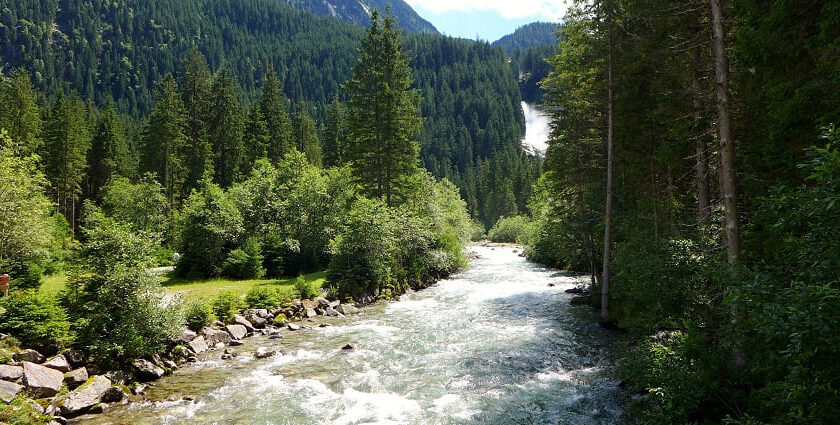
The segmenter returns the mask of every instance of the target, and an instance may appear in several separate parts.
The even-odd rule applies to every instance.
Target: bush
[[[194,300],[186,305],[184,317],[187,327],[195,331],[199,331],[204,327],[210,325],[216,318],[210,304],[204,300]]]
[[[236,314],[240,314],[245,307],[245,305],[240,295],[235,292],[230,290],[226,290],[219,293],[212,303],[212,310],[218,319],[226,323],[232,323]]]
[[[309,282],[301,275],[296,278],[294,286],[295,286],[295,290],[299,298],[304,299],[312,299],[319,296],[320,292],[318,288],[316,288],[313,282]]]
[[[261,308],[268,309],[280,306],[289,300],[288,295],[282,292],[278,288],[267,286],[254,286],[247,294],[245,300],[246,303],[249,308]]]
[[[236,249],[231,252],[222,267],[222,274],[235,279],[258,279],[264,276],[265,270],[262,265],[263,257],[261,253],[260,245],[256,238],[251,237],[247,239],[245,245],[241,248]]]
[[[52,417],[42,414],[35,410],[32,400],[21,395],[12,400],[10,404],[3,404],[0,410],[0,424],[17,425],[47,425],[52,422]]]
[[[8,297],[0,299],[0,312],[0,332],[9,333],[18,339],[24,347],[55,352],[60,348],[72,343],[73,335],[67,315],[64,310],[54,299],[38,295],[37,293],[28,291],[18,291],[13,293]]]
[[[227,252],[240,242],[243,231],[243,218],[237,206],[228,194],[219,187],[211,183],[206,183],[201,192],[194,192],[185,203],[179,222],[180,243],[182,254],[177,266],[178,274],[190,278],[206,278],[219,275]]]
[[[502,217],[498,220],[488,234],[488,236],[492,242],[505,243],[511,243],[522,242],[519,235],[523,235],[529,224],[529,219],[524,216],[509,217],[511,218]]]

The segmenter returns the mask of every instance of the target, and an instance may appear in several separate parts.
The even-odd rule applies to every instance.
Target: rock
[[[313,300],[318,304],[319,307],[324,308],[325,308],[330,306],[330,302],[326,299],[322,297],[317,297]]]
[[[230,344],[232,346],[240,346],[244,344],[245,343],[239,340],[232,340]]]
[[[71,371],[65,374],[65,381],[71,389],[77,387],[87,381],[89,377],[88,373],[86,368],[82,367]]]
[[[352,350],[356,348],[351,344],[348,344],[344,346],[343,345],[342,350]]]
[[[547,287],[548,286],[549,287],[553,287],[557,286],[553,283],[548,283]]]
[[[262,359],[270,357],[275,355],[276,354],[276,350],[265,347],[259,347],[256,352],[254,356],[258,359]]]
[[[576,288],[571,288],[566,290],[565,293],[574,294],[584,294],[585,292],[584,288],[580,287],[574,287]]]
[[[309,318],[313,318],[317,316],[317,313],[315,309],[312,309],[308,308],[306,309],[305,310],[304,317]]]
[[[22,377],[23,371],[22,367],[18,366],[6,365],[0,365],[0,379],[8,381],[15,381]]]
[[[117,370],[115,371],[110,371],[105,373],[104,376],[110,380],[113,384],[118,385],[125,385],[135,380],[135,378],[133,374],[129,372],[121,370]],[[88,374],[96,374],[89,369],[88,367]]]
[[[221,356],[221,360],[230,360],[232,359],[232,355],[228,354],[224,354]]]
[[[255,330],[253,324],[242,316],[240,315],[234,315],[234,323],[237,324],[244,326],[248,331],[249,332],[254,332]]]
[[[123,401],[126,395],[123,390],[119,387],[115,386],[111,386],[111,387],[107,389],[100,399],[101,402],[106,403],[115,403]]]
[[[184,329],[181,334],[180,337],[180,341],[185,342],[183,343],[188,343],[192,341],[197,337],[197,333],[189,329]]]
[[[266,309],[256,309],[254,312],[255,315],[260,318],[267,319],[269,314],[268,310]]]
[[[22,381],[35,398],[45,398],[54,396],[60,391],[62,383],[64,379],[64,374],[57,370],[48,368],[34,363],[25,361],[23,364],[23,372]]]
[[[92,407],[88,410],[88,413],[95,414],[99,414],[103,413],[106,409],[107,405],[102,403],[98,403]]]
[[[329,302],[329,306],[335,308],[342,303],[341,302],[340,300],[334,300]]]
[[[318,326],[318,327],[323,328],[329,327],[332,325],[325,323],[323,323]]]
[[[144,393],[148,386],[145,384],[136,382],[132,384],[130,388],[131,392],[135,395],[140,395]]]
[[[318,304],[314,301],[309,299],[305,299],[301,301],[301,303],[304,309],[313,309],[317,308]]]
[[[202,329],[202,333],[207,342],[211,346],[215,346],[219,343],[227,344],[230,343],[231,339],[230,335],[225,331],[206,327]]]
[[[287,325],[287,328],[292,331],[296,331],[301,329],[302,328],[298,325],[291,323]]]
[[[331,306],[327,306],[324,310],[324,315],[330,317],[334,317],[338,316],[339,313],[332,307]]]
[[[14,360],[20,362],[28,362],[40,364],[40,363],[44,362],[45,358],[43,355],[36,351],[31,349],[26,349],[14,354]]]
[[[219,320],[215,320],[212,325],[216,327],[221,328],[225,326],[226,324],[223,322]]]
[[[277,334],[273,334],[269,336],[269,339],[273,340],[276,339],[281,339],[282,337],[281,335]]]
[[[359,311],[359,309],[352,305],[348,304],[341,304],[335,308],[336,311],[341,314],[346,316],[349,315],[357,314]]]
[[[27,400],[32,409],[33,410],[39,414],[44,415],[45,411],[44,407],[34,400],[29,399]]]
[[[164,368],[166,368],[172,370],[177,369],[178,367],[177,363],[171,360],[167,360],[163,361],[163,363]]]
[[[225,327],[225,331],[226,330],[233,340],[239,340],[245,337],[248,332],[244,325],[235,324],[233,325],[229,325]]]
[[[69,393],[60,400],[59,407],[62,415],[66,417],[72,417],[77,416],[86,412],[92,407],[100,403],[102,397],[112,386],[111,381],[102,375],[90,378],[86,383],[75,390]]]
[[[76,350],[72,349],[66,349],[61,353],[73,368],[77,368],[85,364],[85,359],[82,353]]]
[[[187,358],[187,362],[192,363],[194,363],[198,361],[198,358],[195,356],[191,356]]]
[[[6,403],[10,403],[16,396],[24,387],[15,383],[10,382],[6,381],[0,381],[0,399]]]
[[[216,349],[221,349],[225,347],[225,343],[221,342],[217,342],[213,348]]]
[[[142,381],[148,381],[161,378],[165,373],[164,369],[145,359],[137,359],[132,364],[137,374],[137,378]]]
[[[188,343],[189,347],[193,350],[194,353],[198,354],[207,351],[208,347],[206,341],[203,336],[199,336]]]
[[[267,323],[267,319],[262,318],[258,316],[250,316],[249,319],[251,322],[254,328],[258,329],[262,329],[266,327]]]
[[[44,365],[45,366],[65,373],[71,371],[72,369],[69,363],[63,355],[59,354],[49,359]]]

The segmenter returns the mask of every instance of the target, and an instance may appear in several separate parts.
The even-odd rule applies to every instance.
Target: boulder
[[[15,381],[21,378],[23,373],[23,369],[19,366],[5,365],[0,365],[0,379],[8,381]]]
[[[304,317],[307,318],[313,318],[317,316],[317,313],[315,309],[314,309],[309,308],[305,309]]]
[[[266,327],[267,323],[267,319],[254,315],[253,315],[248,318],[249,320],[252,324],[254,328],[258,329],[262,329]]]
[[[253,314],[260,318],[267,319],[269,315],[269,313],[267,309],[256,309]]]
[[[215,346],[219,343],[227,344],[230,343],[231,339],[230,335],[225,331],[206,327],[202,329],[202,333],[207,342],[211,346]]]
[[[270,357],[275,355],[277,350],[265,347],[259,347],[256,352],[254,356],[258,359],[262,359]]]
[[[44,356],[35,350],[30,349],[26,349],[14,354],[14,360],[20,362],[28,362],[40,364],[45,360]]]
[[[199,336],[188,343],[189,347],[197,354],[207,351],[208,347],[206,341],[203,336]]]
[[[72,349],[66,349],[61,353],[72,367],[77,368],[81,366],[85,363],[85,359],[82,353],[76,350]]]
[[[65,374],[65,380],[70,388],[75,388],[87,381],[89,377],[88,374],[87,369],[83,367],[76,369],[71,371]]]
[[[255,329],[251,322],[244,318],[243,316],[239,315],[234,315],[234,323],[237,324],[244,326],[248,331],[249,332],[253,332],[256,330]]]
[[[137,359],[132,364],[136,372],[137,378],[142,381],[148,381],[157,379],[163,376],[165,373],[164,369],[145,359]]]
[[[119,370],[115,371],[110,371],[105,373],[104,376],[110,380],[113,384],[118,385],[125,385],[135,380],[135,375],[127,371]],[[97,374],[89,369],[88,367],[88,373],[91,374]]]
[[[244,344],[241,340],[232,340],[230,344],[232,346],[240,346]]]
[[[112,386],[106,390],[102,395],[100,401],[104,403],[114,403],[123,401],[125,394],[123,390],[119,387],[115,386]]]
[[[10,403],[23,388],[23,386],[11,382],[5,381],[0,381],[0,399],[6,403]]]
[[[344,346],[343,345],[342,350],[353,350],[355,348],[352,344],[348,344]]]
[[[225,331],[226,330],[233,340],[240,340],[246,336],[248,332],[246,328],[243,325],[235,324],[233,325],[229,325],[225,327]]]
[[[341,304],[335,308],[336,311],[341,314],[346,316],[349,315],[357,314],[359,311],[359,309],[352,305],[348,304]]]
[[[302,328],[298,325],[293,323],[289,323],[287,326],[288,329],[292,331],[296,331],[301,329]]]
[[[314,301],[309,299],[305,299],[301,301],[301,303],[304,309],[313,309],[317,308],[318,304]]]
[[[91,408],[101,402],[102,397],[112,386],[111,381],[106,377],[99,375],[91,378],[83,385],[66,395],[59,402],[59,406],[61,413],[64,417],[72,417],[77,416],[86,412]]]
[[[335,317],[339,315],[339,314],[333,307],[329,306],[324,309],[324,315],[330,317]]]
[[[66,373],[72,370],[71,366],[67,360],[63,355],[59,354],[49,359],[44,365],[46,367],[61,371]]]
[[[62,383],[64,379],[64,374],[57,370],[49,368],[30,362],[23,362],[23,371],[22,382],[36,398],[43,398],[52,397],[60,391]]]
[[[184,329],[181,334],[179,340],[185,343],[188,343],[192,341],[197,337],[197,333],[189,329]]]
[[[330,304],[329,302],[330,307],[336,308],[337,306],[341,304],[341,301],[339,300],[333,300],[335,301],[330,301]]]
[[[330,306],[330,302],[326,299],[322,297],[316,297],[314,300],[320,308],[325,308]]]

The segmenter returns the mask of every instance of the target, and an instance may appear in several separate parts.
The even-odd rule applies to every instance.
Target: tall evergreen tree
[[[238,82],[225,64],[215,75],[211,89],[211,97],[209,131],[209,140],[213,150],[215,169],[215,180],[221,187],[228,187],[238,180],[242,171],[242,163],[245,157],[243,141],[244,123],[243,111],[237,97]]]
[[[371,194],[383,199],[390,205],[394,203],[393,195],[400,189],[405,176],[414,173],[417,168],[419,147],[415,140],[421,125],[418,108],[420,97],[417,91],[411,88],[412,82],[411,70],[402,49],[399,32],[393,18],[387,15],[383,20],[375,10],[371,17],[371,24],[362,43],[361,56],[353,71],[353,76],[344,86],[351,97],[348,103],[350,143],[348,156],[360,181]]]
[[[252,107],[246,123],[244,139],[245,158],[242,171],[244,175],[248,175],[257,159],[268,157],[268,151],[270,138],[269,133],[268,126],[263,114],[259,103],[255,103]]]
[[[30,80],[29,75],[24,69],[15,69],[8,78],[0,77],[0,129],[6,129],[10,138],[14,140],[20,154],[25,157],[39,152],[42,144],[40,137],[42,122],[40,114],[40,109],[37,102],[37,94]]]
[[[185,199],[193,189],[199,189],[199,183],[206,173],[213,168],[212,151],[208,137],[208,118],[210,110],[210,87],[212,79],[212,75],[203,54],[195,48],[187,58],[181,84],[181,95],[186,114],[185,137],[185,161],[186,173],[181,196]]]
[[[114,176],[132,177],[132,160],[122,124],[113,104],[109,102],[98,118],[88,155],[88,174],[87,197],[100,202],[101,190]]]
[[[346,111],[344,107],[336,96],[331,104],[327,108],[326,122],[324,126],[322,146],[322,156],[324,165],[328,167],[340,164],[343,160],[343,153],[346,143]]]
[[[144,171],[154,173],[164,189],[169,207],[173,206],[182,192],[182,187],[184,180],[184,157],[183,152],[186,142],[185,130],[186,126],[186,113],[174,79],[171,74],[167,74],[158,84],[157,102],[151,113],[150,117],[143,134],[144,144],[142,158],[142,167]]]
[[[318,138],[316,124],[309,113],[305,102],[300,102],[296,111],[293,123],[293,137],[296,142],[296,146],[299,151],[304,153],[310,163],[317,166],[321,166],[321,146]]]
[[[281,90],[278,77],[274,69],[270,68],[265,76],[263,85],[259,102],[260,106],[260,111],[265,121],[269,137],[267,154],[269,159],[276,163],[287,153],[289,152],[294,145],[291,134],[291,122],[288,114],[286,98]]]
[[[70,95],[59,94],[58,99],[54,103],[47,122],[44,137],[46,152],[46,170],[48,178],[55,191],[55,199],[58,209],[67,219],[74,230],[78,220],[78,214],[79,198],[82,192],[82,182],[85,175],[87,164],[87,153],[90,146],[89,129],[87,125],[87,113],[84,102],[74,93]]]

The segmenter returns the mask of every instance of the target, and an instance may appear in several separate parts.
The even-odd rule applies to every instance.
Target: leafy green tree
[[[233,250],[228,256],[222,266],[222,274],[229,277],[237,279],[259,279],[263,277],[265,273],[263,266],[263,258],[259,241],[254,237],[249,237],[241,247]]]
[[[144,146],[142,158],[143,170],[154,174],[160,182],[166,195],[168,209],[173,208],[183,185],[185,172],[183,155],[186,141],[185,131],[186,119],[184,105],[177,91],[177,87],[174,77],[168,73],[158,84],[157,102],[151,114],[143,134]]]
[[[134,174],[132,169],[133,165],[122,124],[112,104],[109,103],[99,117],[88,154],[88,198],[100,201],[102,188],[113,178],[119,176],[130,177]]]
[[[293,122],[293,137],[296,142],[298,150],[304,154],[310,163],[317,166],[321,166],[321,147],[317,132],[316,124],[309,114],[305,103],[301,102],[298,106]]]
[[[136,184],[124,177],[118,177],[114,179],[103,189],[101,206],[103,211],[109,216],[138,230],[161,238],[167,229],[166,200],[162,185],[158,182],[152,174],[146,174]]]
[[[238,100],[237,92],[238,84],[235,78],[227,67],[223,66],[214,77],[211,89],[211,101],[209,117],[209,140],[213,149],[215,169],[215,181],[222,187],[229,187],[240,178],[245,154],[243,142],[244,122],[244,115]]]
[[[417,105],[420,101],[418,92],[411,88],[413,82],[408,62],[403,52],[399,34],[392,17],[381,18],[375,10],[371,18],[371,25],[363,42],[359,61],[354,69],[353,76],[344,86],[349,95],[349,137],[348,156],[360,180],[369,193],[385,200],[388,205],[392,204],[394,195],[401,187],[405,177],[415,172],[417,167],[419,148],[415,138],[420,128],[421,122]]]

